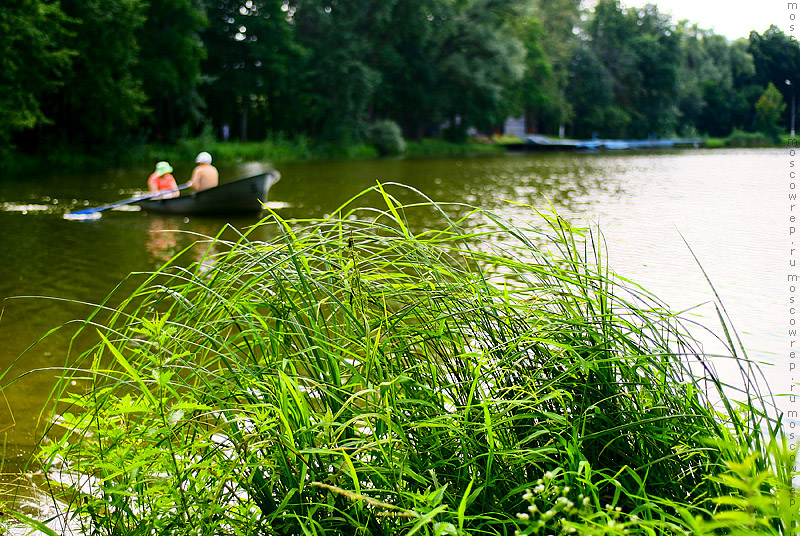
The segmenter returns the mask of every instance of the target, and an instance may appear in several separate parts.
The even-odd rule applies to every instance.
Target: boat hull
[[[176,198],[153,200],[144,200],[136,203],[145,211],[156,213],[198,215],[257,213],[263,209],[263,203],[266,202],[270,187],[279,180],[279,173],[272,171],[224,183],[216,187]]]

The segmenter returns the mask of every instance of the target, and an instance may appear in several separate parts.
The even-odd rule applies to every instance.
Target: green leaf
[[[442,502],[444,495],[446,489],[448,485],[446,484],[440,487],[429,494],[428,497],[429,504],[432,506],[437,506]]]
[[[19,512],[8,510],[5,512],[18,519],[30,527],[35,529],[47,536],[62,536],[53,530],[44,523],[40,521],[31,518]]]
[[[406,536],[412,536],[420,530],[426,525],[431,522],[435,516],[447,510],[448,506],[446,505],[441,505],[427,513],[419,518],[411,529]]]
[[[154,397],[141,377],[122,354],[113,346],[103,334],[104,333],[97,331],[105,346],[112,352],[112,354],[117,361],[141,389],[142,393],[148,400],[154,408],[159,407]]]
[[[475,481],[474,476],[469,483],[466,490],[462,496],[457,512],[457,516],[460,530],[463,529],[465,519],[464,518],[466,509],[469,504],[473,501],[475,496],[483,488],[481,487],[478,488],[475,495],[470,495],[470,492],[473,486]]]
[[[448,536],[454,536],[458,534],[458,532],[453,524],[444,522],[438,522],[434,524],[434,532],[435,536],[447,535]]]

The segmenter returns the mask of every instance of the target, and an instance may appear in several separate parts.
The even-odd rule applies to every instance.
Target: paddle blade
[[[103,209],[101,208],[96,207],[94,208],[89,208],[71,212],[68,214],[75,215],[84,215],[96,213],[101,211]]]
[[[67,220],[78,221],[93,221],[102,218],[102,215],[100,211],[94,211],[85,210],[69,213],[64,214],[63,218]]]

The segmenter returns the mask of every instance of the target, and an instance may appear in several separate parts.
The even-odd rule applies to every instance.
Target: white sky
[[[775,24],[786,34],[800,36],[800,9],[791,11],[786,0],[650,0],[621,0],[622,5],[629,7],[640,7],[648,3],[655,3],[661,12],[670,14],[675,22],[686,19],[704,29],[709,29],[732,40],[742,37],[748,37],[751,29],[763,33],[771,24]],[[797,16],[797,21],[790,21],[791,12]],[[790,24],[796,24],[794,32],[790,31]]]

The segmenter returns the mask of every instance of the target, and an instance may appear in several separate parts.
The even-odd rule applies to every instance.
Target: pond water
[[[465,203],[494,210],[516,220],[536,221],[535,211],[524,204],[546,210],[549,204],[574,224],[599,225],[608,247],[608,262],[615,271],[639,283],[679,311],[703,304],[689,313],[705,324],[715,328],[714,295],[691,252],[713,282],[751,358],[766,363],[765,374],[774,392],[789,393],[791,377],[786,349],[788,342],[788,237],[787,154],[780,150],[689,150],[652,153],[546,153],[467,158],[298,163],[279,166],[283,178],[270,190],[270,206],[284,218],[320,217],[378,181],[402,183],[416,188],[436,201]],[[228,223],[241,230],[257,222],[257,217],[236,219],[159,216],[138,211],[107,211],[96,221],[67,221],[62,216],[67,210],[105,204],[136,194],[145,186],[149,168],[73,175],[63,174],[22,179],[0,178],[0,294],[3,310],[0,320],[0,369],[11,367],[3,382],[19,376],[0,401],[0,429],[5,435],[4,472],[12,471],[26,459],[41,430],[40,413],[57,373],[49,368],[61,366],[70,343],[70,329],[61,330],[25,353],[26,349],[52,328],[87,315],[92,309],[84,303],[99,303],[128,273],[151,271],[195,240],[190,233],[214,236]],[[259,164],[221,168],[222,179],[258,171]],[[420,213],[412,223],[421,228],[441,224]],[[191,168],[176,166],[176,178],[183,183]],[[402,200],[419,200],[397,189],[392,191]]]

